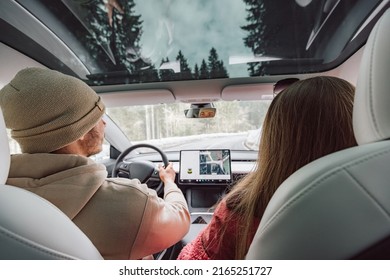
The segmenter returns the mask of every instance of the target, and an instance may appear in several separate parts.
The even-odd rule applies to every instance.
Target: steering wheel
[[[152,161],[140,160],[125,162],[123,161],[124,157],[134,150],[138,148],[144,147],[152,149],[159,153],[165,166],[169,163],[166,155],[163,151],[156,147],[152,145],[148,144],[138,144],[129,147],[121,153],[118,157],[112,170],[112,177],[126,177],[130,179],[139,179],[143,183],[147,184],[149,188],[155,189],[158,195],[162,194],[163,190],[163,183],[159,176],[159,170]]]

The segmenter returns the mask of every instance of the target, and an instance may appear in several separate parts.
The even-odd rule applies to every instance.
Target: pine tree
[[[195,63],[193,75],[193,79],[197,79],[196,80],[200,78],[200,71],[197,63],[196,65]]]
[[[228,77],[227,71],[226,70],[223,64],[223,61],[218,59],[218,55],[216,50],[213,46],[210,51],[210,53],[208,59],[209,78],[221,78]]]
[[[263,20],[262,18],[265,12],[264,3],[254,0],[242,0],[247,4],[248,8],[246,9],[248,13],[246,19],[248,23],[247,25],[240,27],[244,30],[248,32],[248,36],[244,38],[244,42],[245,46],[249,47],[252,51],[255,56],[260,56],[264,54],[264,45],[262,35],[264,32],[265,25],[263,24]],[[260,72],[260,62],[255,62],[248,65],[248,71],[250,76],[258,75]]]
[[[210,78],[214,76],[216,71],[217,71],[218,67],[218,55],[216,49],[213,47],[212,47],[209,53],[208,62],[208,67],[210,74]]]
[[[189,67],[187,59],[186,59],[181,51],[180,49],[176,58],[176,61],[179,61],[180,65],[180,72],[175,74],[178,80],[189,80],[193,79],[190,67]]]
[[[123,15],[114,9],[112,26],[108,25],[107,12],[103,1],[92,1],[81,4],[83,9],[89,10],[85,21],[88,22],[90,32],[89,35],[83,38],[85,45],[89,50],[92,56],[99,63],[99,67],[105,72],[117,72],[115,79],[122,79],[126,78],[129,83],[134,82],[138,82],[138,78],[145,75],[140,73],[144,69],[152,69],[152,64],[146,59],[141,56],[139,43],[142,33],[142,23],[141,16],[135,14],[135,5],[134,0],[119,1],[124,10]]]
[[[287,59],[299,57],[309,57],[312,55],[306,51],[306,44],[312,29],[307,27],[314,26],[316,14],[322,1],[313,1],[308,6],[303,9],[295,1],[275,0],[265,0],[261,1],[255,0],[243,0],[247,7],[247,18],[246,16],[247,25],[240,27],[249,34],[244,38],[244,44],[251,49],[254,56],[273,56]],[[248,71],[251,76],[263,74],[263,67],[267,67],[267,63],[253,62],[248,65]]]
[[[127,0],[122,2],[124,9],[124,14],[114,13],[113,18],[113,30],[114,53],[115,57],[119,64],[124,66],[130,73],[137,73],[143,68],[151,65],[144,61],[141,56],[139,43],[142,32],[142,23],[140,15],[135,15],[134,12],[135,5],[134,0]]]
[[[217,78],[228,78],[229,76],[227,71],[222,60],[221,59],[218,63],[218,72],[217,70],[218,75]]]
[[[210,76],[208,67],[206,62],[203,58],[200,68],[199,75],[199,79],[208,79],[209,77]]]

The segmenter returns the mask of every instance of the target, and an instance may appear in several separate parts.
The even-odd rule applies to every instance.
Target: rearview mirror
[[[216,113],[216,109],[211,102],[206,104],[191,104],[191,108],[189,109],[184,110],[184,113],[187,118],[212,118],[214,117]]]
[[[189,118],[212,118],[214,117],[216,112],[216,108],[189,108],[191,109],[186,109],[184,112],[186,117]]]

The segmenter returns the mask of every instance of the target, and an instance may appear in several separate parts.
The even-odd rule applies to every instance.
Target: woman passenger
[[[331,153],[357,145],[353,132],[352,123],[352,112],[354,93],[354,86],[341,78],[322,76],[295,82],[275,97],[270,106],[264,121],[256,167],[254,171],[250,173],[235,185],[229,193],[220,201],[208,226],[189,244],[184,247],[180,253],[178,259],[244,259],[268,202],[281,183],[297,170],[312,161]]]

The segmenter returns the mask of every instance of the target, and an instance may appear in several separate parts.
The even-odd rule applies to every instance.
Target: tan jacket
[[[107,172],[104,165],[98,164],[85,157],[73,155],[37,154],[21,154],[12,156],[8,184],[23,188],[33,192],[48,200],[64,212],[91,240],[105,259],[137,259],[160,251],[178,242],[189,231],[190,218],[186,201],[180,189],[173,183],[164,186],[164,200],[158,197],[155,191],[140,183],[137,179],[131,180],[123,178],[106,178]]]

